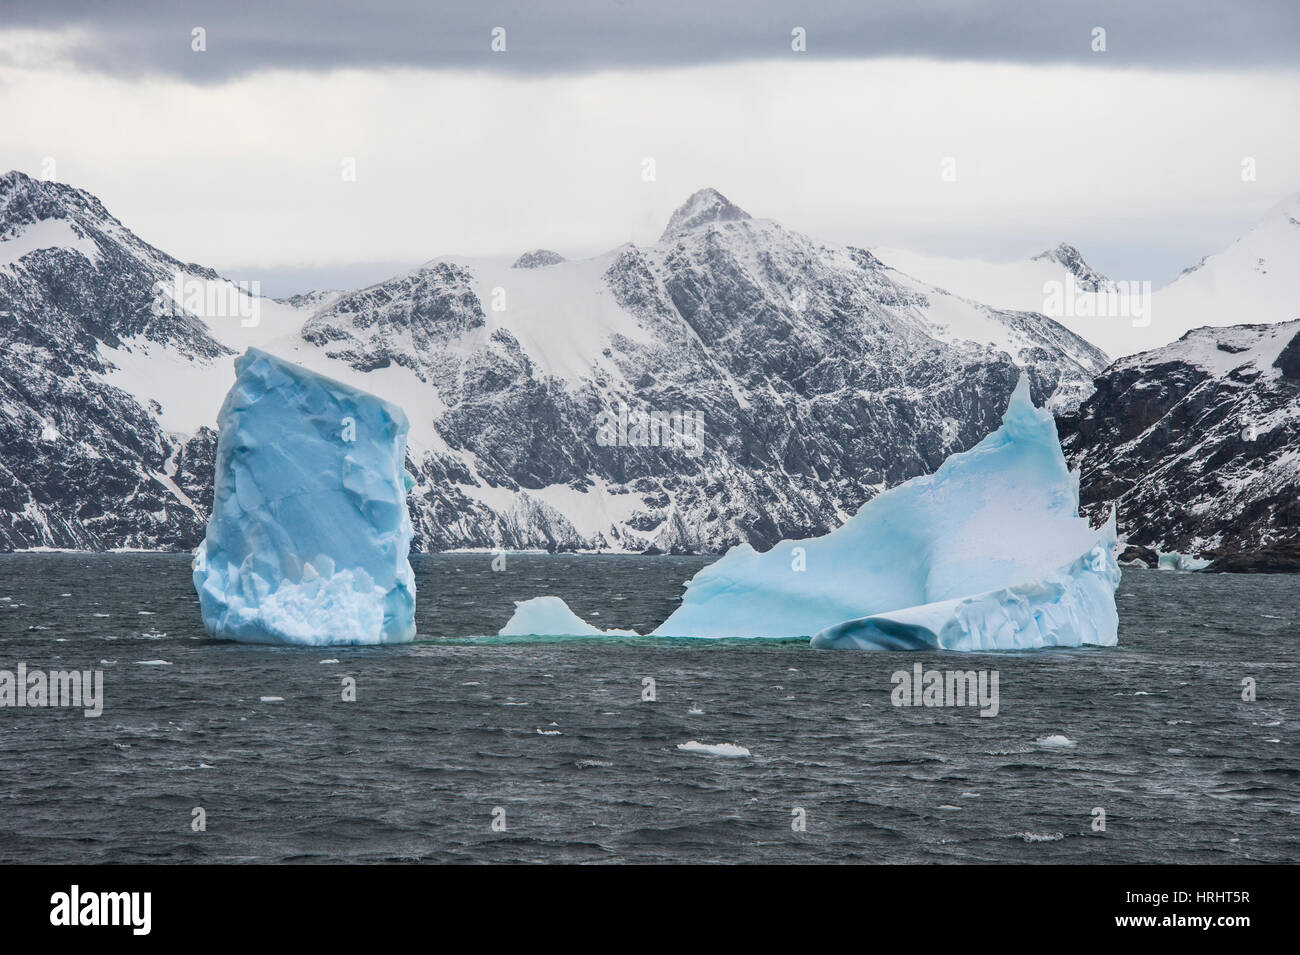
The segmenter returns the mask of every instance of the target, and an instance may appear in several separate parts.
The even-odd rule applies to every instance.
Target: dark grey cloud
[[[0,29],[84,29],[87,39],[73,53],[78,66],[115,75],[165,74],[195,82],[222,81],[264,68],[319,70],[343,67],[477,68],[526,74],[569,73],[607,68],[694,65],[790,55],[791,28],[807,30],[807,57],[842,59],[892,56],[1161,68],[1244,68],[1300,65],[1300,2],[1293,0],[1086,0],[1069,4],[1050,0],[615,0],[470,0],[456,3],[409,0],[136,0],[0,0]],[[506,53],[490,52],[491,30],[506,28]],[[1091,30],[1106,28],[1107,53],[1091,51]],[[190,50],[193,27],[206,29],[206,53]]]

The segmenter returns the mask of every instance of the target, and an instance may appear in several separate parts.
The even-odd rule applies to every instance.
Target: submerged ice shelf
[[[1055,646],[1115,645],[1119,625],[1114,596],[1120,575],[1115,556],[1115,516],[1099,531],[1078,515],[1078,475],[1070,472],[1061,451],[1052,414],[1031,404],[1027,379],[1021,378],[999,428],[970,450],[951,456],[934,474],[915,478],[874,498],[840,528],[823,537],[783,542],[761,555],[748,545],[737,546],[689,580],[681,606],[652,635],[683,637],[810,637],[814,647],[889,649],[1007,650]],[[562,635],[602,632],[578,619],[558,597],[522,601],[501,633]]]
[[[193,577],[205,626],[215,636],[249,642],[312,645],[398,643],[414,637],[415,583],[408,555],[412,531],[406,504],[408,481],[404,468],[407,420],[398,406],[253,348],[235,361],[236,380],[220,411],[213,511],[205,538],[195,553]]]

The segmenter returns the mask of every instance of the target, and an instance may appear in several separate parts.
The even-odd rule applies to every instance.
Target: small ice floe
[[[99,662],[100,665],[113,665],[118,662],[115,660],[101,659]]]
[[[598,768],[609,767],[613,765],[612,761],[596,759],[584,759],[576,762],[575,765],[579,768]]]
[[[260,696],[259,701],[263,703],[273,703],[284,702],[284,698],[280,696]]]
[[[506,701],[503,705],[510,706],[527,706],[530,705],[526,702]]]
[[[710,744],[692,740],[677,745],[677,750],[705,755],[724,757],[748,757],[752,755],[747,748],[731,743]]]
[[[154,659],[152,660],[136,661],[137,665],[156,666],[169,666],[173,664],[168,661],[160,659]]]
[[[1132,694],[1135,696],[1146,696],[1151,694],[1146,691],[1136,691]]]
[[[338,664],[340,661],[336,658],[330,658],[319,661],[320,665],[333,664]]]
[[[688,714],[695,715],[702,715],[704,712],[704,710],[696,704],[692,704],[688,711]]]
[[[939,810],[950,811],[961,811],[961,807],[955,805],[947,804],[942,804],[937,807]]]
[[[70,597],[73,595],[70,593],[64,593],[60,595],[60,596],[65,598]],[[10,598],[5,598],[3,599],[7,600]]]
[[[94,613],[93,616],[97,618],[107,618],[112,615],[108,613]]]
[[[548,736],[557,736],[562,735],[561,730],[556,730],[537,728],[535,732],[539,735]]]
[[[477,681],[466,681],[468,682],[463,682],[459,685],[466,686],[481,686],[482,684]]]
[[[1281,725],[1281,720],[1276,720],[1262,724],[1260,724],[1264,727],[1275,727]]]
[[[1076,746],[1076,742],[1061,734],[1054,734],[1048,736],[1040,737],[1035,741],[1037,745],[1050,748],[1070,748]]]
[[[1015,834],[1027,843],[1058,841],[1064,838],[1063,832],[1047,833],[1040,834],[1026,831]]]
[[[980,793],[971,791],[966,791],[961,793],[961,798],[978,798],[982,795]]]
[[[148,611],[142,610],[137,611],[138,615],[156,615],[155,612]]]

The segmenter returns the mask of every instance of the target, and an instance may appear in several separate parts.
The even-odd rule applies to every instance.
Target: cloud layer
[[[88,0],[0,0],[7,30],[62,33],[74,65],[119,76],[164,74],[194,82],[222,81],[268,68],[315,70],[358,68],[483,69],[510,73],[543,74],[638,67],[693,66],[790,55],[793,28],[806,31],[806,56],[831,59],[913,56],[935,59],[1040,63],[1092,61],[1094,27],[1106,29],[1107,56],[1114,65],[1149,68],[1172,66],[1233,69],[1300,63],[1300,6],[1291,0],[1092,0],[1088,3],[1044,3],[1039,0],[824,0],[814,4],[789,0],[546,0],[478,0],[474,3],[415,0],[145,0],[125,4]],[[192,52],[191,31],[197,26],[206,30],[206,53]],[[492,30],[505,28],[505,52],[492,52]]]

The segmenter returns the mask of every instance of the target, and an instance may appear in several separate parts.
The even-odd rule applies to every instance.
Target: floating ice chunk
[[[629,630],[602,630],[587,623],[577,616],[560,597],[544,596],[516,602],[516,611],[498,634],[504,636],[554,635],[578,636],[599,635],[626,636],[637,636],[636,632]]]
[[[1210,565],[1210,560],[1176,552],[1159,552],[1158,557],[1158,569],[1188,572],[1201,570]]]
[[[1071,748],[1076,746],[1076,742],[1061,734],[1054,734],[1047,736],[1041,737],[1036,740],[1037,745],[1050,748]]]
[[[681,607],[654,632],[659,635],[724,636],[814,636],[813,646],[895,649],[934,648],[968,650],[1116,643],[1117,623],[1113,594],[1120,575],[1113,553],[1114,523],[1097,532],[1078,516],[1078,478],[1066,466],[1051,413],[1031,405],[1027,379],[1021,378],[999,428],[970,450],[950,457],[934,474],[914,479],[873,499],[842,527],[822,538],[783,542],[761,556],[747,545],[738,547],[691,579]]]
[[[750,752],[746,747],[728,743],[710,744],[692,740],[687,742],[678,744],[676,748],[681,751],[715,756],[736,758],[752,756]]]
[[[401,409],[368,393],[331,380],[254,348],[235,361],[236,381],[220,412],[213,512],[206,534],[195,555],[193,576],[205,625],[215,636],[250,642],[313,645],[408,642],[414,635],[415,582],[408,558],[411,530],[406,504],[405,443],[408,425]]]
[[[1042,577],[989,592],[846,621],[817,633],[810,642],[816,647],[907,650],[911,649],[998,650],[1091,644],[1112,645],[1116,642],[1118,619],[1114,603],[1115,582],[1099,570],[1114,551],[1114,518],[1110,519],[1096,547],[1077,560]]]

